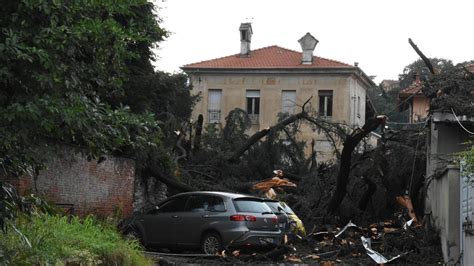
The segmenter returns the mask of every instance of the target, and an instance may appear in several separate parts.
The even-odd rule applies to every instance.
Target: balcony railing
[[[259,124],[259,114],[248,114],[249,118],[250,118],[251,124]]]
[[[208,112],[208,123],[219,123],[220,121],[220,117],[221,111],[219,110],[213,110],[209,109]]]

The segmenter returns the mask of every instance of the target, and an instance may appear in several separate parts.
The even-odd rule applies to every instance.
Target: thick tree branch
[[[362,129],[358,128],[353,131],[351,135],[347,136],[346,140],[344,141],[343,148],[341,155],[340,169],[338,174],[337,179],[336,189],[329,203],[328,208],[328,213],[335,213],[346,194],[347,193],[346,188],[347,184],[348,184],[350,171],[352,154],[355,149],[360,141],[379,126],[384,124],[386,120],[386,116],[378,116],[375,118],[371,118],[367,120]]]
[[[181,155],[177,156],[174,161],[177,163],[180,159],[183,159],[187,157],[187,153],[183,146],[182,147],[182,142],[184,139],[185,135],[183,134],[179,134],[178,137],[177,144],[176,142],[176,147],[181,151]]]
[[[154,166],[156,164],[149,164],[143,171],[142,173],[146,176],[155,178],[170,187],[182,192],[195,191],[196,189],[189,186],[179,181],[175,178],[167,175],[161,172],[159,168]]]
[[[257,132],[249,138],[243,146],[242,146],[236,151],[234,153],[229,160],[230,161],[232,162],[238,160],[238,158],[253,145],[257,142],[262,138],[266,136],[272,132],[277,132],[281,130],[286,126],[294,122],[307,116],[307,114],[303,109],[303,111],[297,114],[290,116],[271,127],[261,130]]]
[[[437,71],[433,66],[430,61],[421,51],[413,41],[409,37],[409,42],[410,44],[419,56],[421,57],[425,64],[429,69],[432,74],[437,74]]]
[[[196,189],[189,186],[175,179],[176,178],[169,177],[161,173],[157,172],[152,175],[153,176],[168,186],[173,188],[182,192],[195,191],[196,191]]]
[[[194,142],[194,151],[196,151],[200,150],[201,145],[201,141],[203,125],[203,116],[204,115],[200,114],[196,123],[195,135]]]

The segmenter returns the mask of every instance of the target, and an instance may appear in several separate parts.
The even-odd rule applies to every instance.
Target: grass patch
[[[19,265],[42,265],[46,264],[61,265],[95,265],[99,264],[108,265],[152,265],[152,262],[141,253],[141,248],[137,242],[123,239],[113,225],[98,220],[92,216],[82,219],[75,217],[69,220],[63,216],[42,214],[33,216],[21,215],[12,223],[10,223],[6,234],[0,233],[0,263]]]

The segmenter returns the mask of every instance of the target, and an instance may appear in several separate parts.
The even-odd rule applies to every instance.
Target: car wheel
[[[213,255],[217,254],[223,250],[222,240],[221,239],[219,235],[215,233],[208,233],[203,237],[201,245],[202,252],[209,255]]]
[[[133,229],[130,229],[126,231],[124,235],[126,240],[135,240],[139,242],[139,243],[143,245],[143,241],[141,236],[139,232],[137,230]]]

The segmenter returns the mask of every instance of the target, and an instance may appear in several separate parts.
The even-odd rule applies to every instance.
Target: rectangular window
[[[283,90],[282,93],[282,112],[284,113],[293,114],[295,113],[296,105],[296,91],[294,90]]]
[[[247,112],[252,123],[253,124],[257,124],[259,123],[260,105],[260,91],[258,90],[247,90],[246,94],[247,104]]]
[[[220,121],[221,110],[221,106],[222,90],[218,89],[210,89],[208,92],[208,123],[219,123]]]
[[[360,118],[360,112],[361,100],[360,96],[358,96],[357,101],[357,117]]]
[[[333,98],[333,91],[331,90],[321,90],[317,93],[319,93],[319,115],[325,117],[330,117],[332,116]]]

